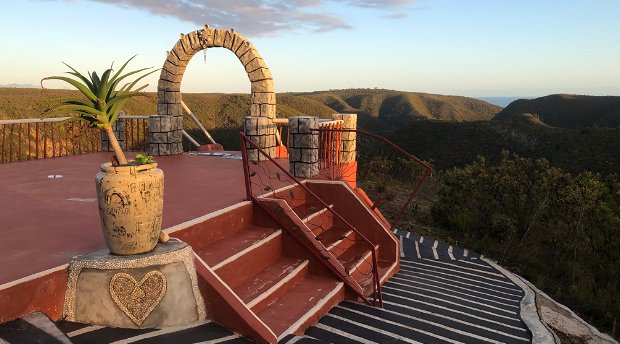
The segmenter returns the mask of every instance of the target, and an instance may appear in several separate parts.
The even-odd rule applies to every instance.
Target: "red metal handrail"
[[[326,137],[331,136],[342,142],[342,133],[356,133],[359,142],[359,136],[367,137],[379,142],[386,147],[398,153],[402,158],[410,160],[416,163],[423,169],[423,173],[420,178],[416,178],[416,182],[407,199],[399,210],[398,216],[392,220],[391,226],[393,229],[404,216],[406,211],[417,194],[419,190],[424,183],[432,174],[432,167],[420,159],[404,150],[390,141],[383,137],[372,133],[357,129],[349,129],[322,127],[314,130],[319,132],[320,137]],[[335,173],[342,164],[339,157],[338,159],[330,160],[323,162],[319,161],[319,166],[322,167],[322,177],[326,177],[333,180],[339,180],[343,178],[344,170],[340,174]],[[379,199],[371,205],[372,209],[377,208],[383,200]],[[321,143],[330,142],[330,139],[320,141]],[[338,146],[334,148],[329,148],[338,150]]]
[[[314,237],[308,238],[313,240],[311,245],[296,236],[300,233],[295,233],[295,230],[302,230],[301,226],[292,226],[288,225],[270,208],[264,204],[263,201],[269,199],[264,195],[271,192],[275,198],[277,190],[268,184],[260,189],[267,193],[254,196],[251,179],[253,171],[250,170],[250,161],[248,158],[248,149],[253,149],[257,151],[259,155],[257,158],[263,161],[252,161],[251,163],[256,165],[263,164],[270,164],[275,167],[278,171],[283,173],[287,178],[304,191],[305,195],[310,195],[317,204],[328,211],[350,230],[354,232],[357,238],[367,245],[371,253],[372,265],[372,290],[373,300],[372,304],[382,306],[382,297],[380,281],[378,271],[378,261],[376,247],[368,239],[299,180],[293,176],[260,147],[241,132],[241,147],[247,198],[258,205],[268,213],[284,228],[322,262],[344,282],[349,286],[351,290],[367,304],[371,304],[367,297],[361,291],[361,287],[348,273],[345,275],[343,271],[347,272],[334,255],[330,252]],[[283,181],[278,172],[276,172],[279,181]],[[261,155],[265,160],[260,159]]]

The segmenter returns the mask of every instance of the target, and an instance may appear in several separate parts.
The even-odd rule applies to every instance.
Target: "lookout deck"
[[[0,286],[68,263],[71,257],[104,248],[105,244],[98,216],[94,179],[100,164],[110,160],[111,153],[105,152],[13,163],[0,165],[0,225],[2,237],[0,241],[0,259],[3,263],[0,272]],[[165,184],[164,211],[162,228],[165,229],[244,201],[246,197],[242,165],[239,153],[232,152],[228,157],[184,154],[158,157],[159,167],[165,171]]]

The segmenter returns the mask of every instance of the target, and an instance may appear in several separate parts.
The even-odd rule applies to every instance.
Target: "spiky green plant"
[[[80,91],[87,98],[63,98],[57,99],[58,103],[53,107],[44,113],[45,116],[74,114],[69,120],[84,120],[93,128],[98,127],[105,131],[107,135],[118,160],[121,165],[127,164],[127,160],[112,129],[113,125],[117,120],[121,110],[127,101],[132,97],[142,95],[140,91],[148,86],[148,83],[135,89],[138,82],[155,71],[144,72],[152,68],[144,68],[121,74],[130,61],[136,56],[134,55],[122,65],[120,69],[115,73],[112,67],[104,71],[100,77],[96,72],[88,73],[89,79],[69,65],[63,62],[72,71],[66,72],[75,77],[55,76],[46,77],[40,81],[43,88],[43,81],[50,80],[58,80],[66,82]],[[124,84],[117,90],[122,81],[131,75],[145,72],[136,79]]]

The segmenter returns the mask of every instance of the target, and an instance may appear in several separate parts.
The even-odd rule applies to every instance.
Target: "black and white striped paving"
[[[340,343],[529,343],[532,335],[520,318],[520,302],[524,295],[523,291],[509,279],[483,260],[479,254],[405,231],[396,229],[395,234],[402,244],[400,271],[383,286],[384,309],[346,301],[334,308],[315,325],[309,328],[303,336],[287,336],[280,342],[285,344]],[[207,321],[177,328],[132,330],[92,326],[61,321],[57,322],[56,337],[52,337],[49,330],[39,330],[44,325],[34,325],[25,318],[0,326],[0,344],[30,342],[55,343],[251,343],[251,341],[215,323]]]

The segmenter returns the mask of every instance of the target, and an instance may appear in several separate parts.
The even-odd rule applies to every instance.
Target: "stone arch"
[[[151,117],[150,142],[149,151],[150,155],[162,155],[177,154],[182,152],[182,117],[183,111],[181,103],[182,97],[180,90],[182,79],[188,63],[196,53],[214,47],[223,47],[234,53],[244,67],[251,84],[251,93],[250,118],[246,118],[246,127],[248,122],[267,123],[271,126],[276,114],[276,98],[273,79],[268,67],[256,48],[247,38],[237,33],[232,29],[213,29],[205,25],[204,29],[191,32],[187,34],[181,34],[180,38],[168,53],[160,74],[158,85],[158,103],[157,107],[158,115]]]

